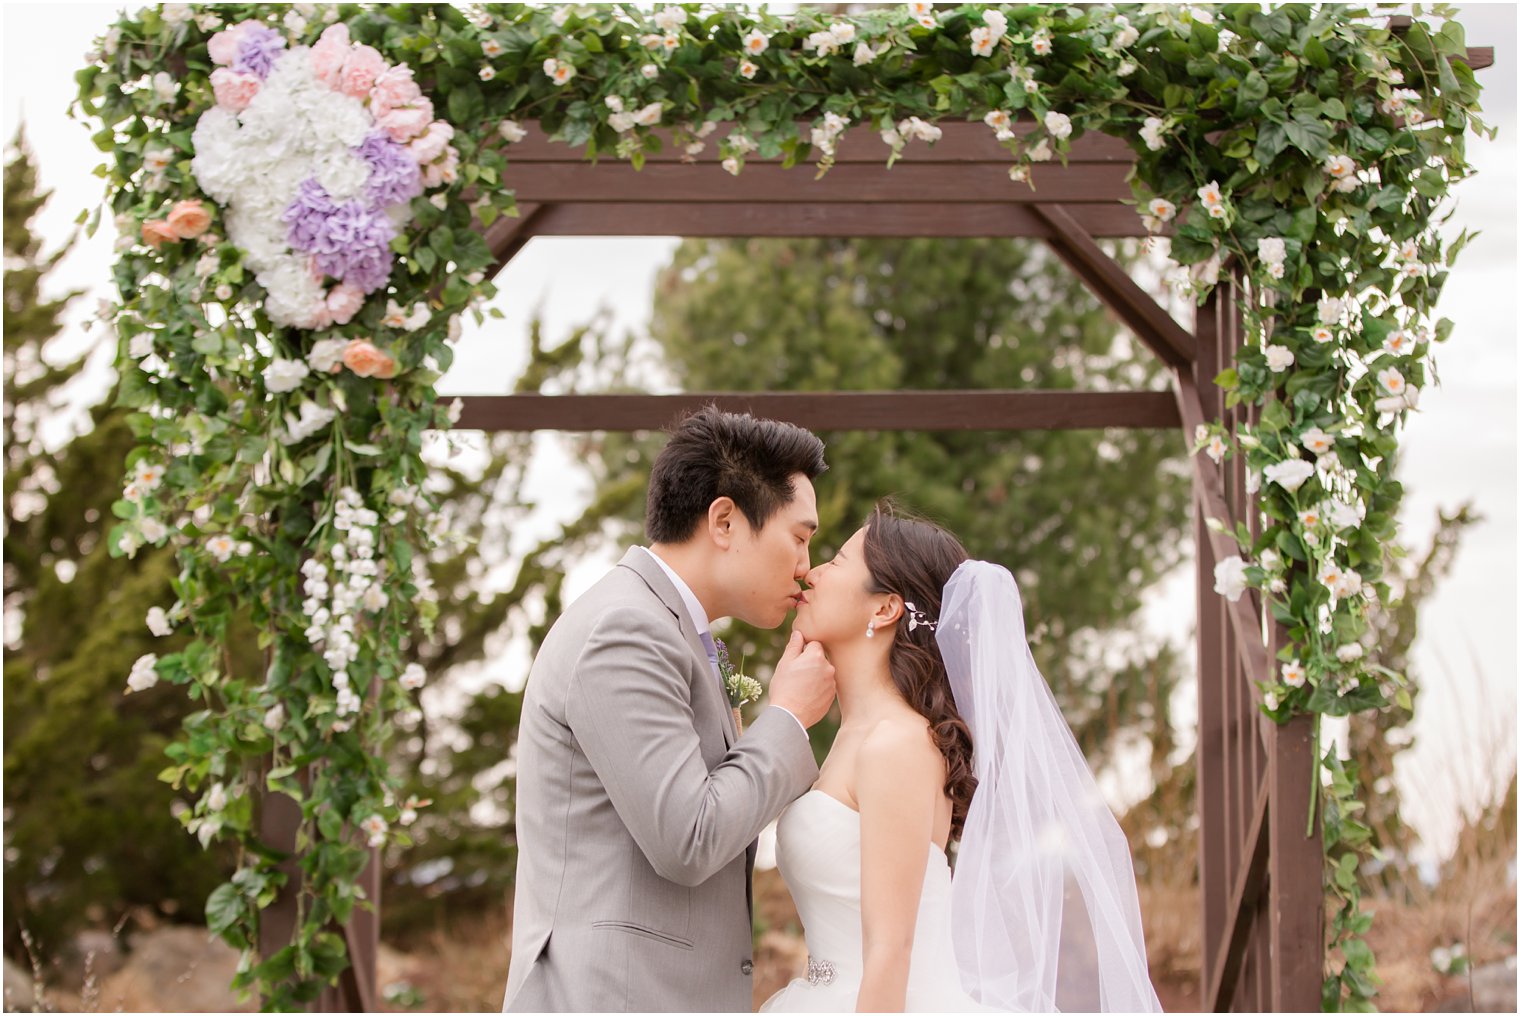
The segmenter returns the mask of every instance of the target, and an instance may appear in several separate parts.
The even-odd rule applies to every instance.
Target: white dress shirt
[[[643,548],[653,559],[670,579],[681,597],[690,617],[694,623],[699,637],[710,632],[710,622],[704,607],[681,576],[656,554],[651,548]],[[792,712],[784,707],[774,706],[793,718],[806,733],[806,728]]]

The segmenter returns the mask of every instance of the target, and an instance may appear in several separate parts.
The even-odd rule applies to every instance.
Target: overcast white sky
[[[1440,389],[1429,390],[1408,429],[1401,472],[1408,492],[1402,516],[1405,544],[1420,550],[1427,542],[1437,512],[1471,500],[1487,521],[1469,531],[1451,576],[1423,614],[1414,663],[1425,687],[1415,725],[1417,742],[1400,763],[1406,815],[1439,853],[1449,845],[1459,805],[1485,793],[1487,780],[1507,777],[1514,758],[1517,656],[1517,612],[1516,105],[1516,22],[1514,5],[1462,6],[1469,44],[1495,46],[1497,66],[1479,73],[1487,118],[1500,126],[1499,140],[1470,142],[1478,175],[1458,188],[1459,203],[1447,229],[1453,237],[1463,226],[1484,231],[1462,254],[1439,308],[1457,324],[1451,343],[1439,353]],[[498,279],[506,320],[468,331],[440,388],[446,394],[507,393],[525,359],[527,321],[542,312],[551,345],[605,305],[617,327],[643,331],[650,312],[653,276],[678,242],[673,238],[559,238],[533,240]],[[67,238],[78,210],[98,204],[102,189],[90,170],[100,161],[86,125],[65,115],[84,53],[121,5],[52,3],[3,6],[3,95],[5,140],[23,121],[44,181],[56,194],[39,225],[50,246]],[[55,288],[86,287],[55,350],[58,359],[90,342],[82,330],[100,296],[108,295],[111,230],[106,228],[64,260],[52,279]],[[590,485],[567,474],[555,435],[542,435],[533,486],[545,505],[536,522],[541,530],[577,513]],[[1191,577],[1183,575],[1159,589],[1146,615],[1157,632],[1186,636],[1194,611]],[[510,647],[476,674],[475,681],[520,682],[526,660],[520,647]],[[78,392],[80,402],[98,396],[113,384],[109,352],[101,348]],[[597,560],[575,569],[569,593],[585,588],[610,562]]]

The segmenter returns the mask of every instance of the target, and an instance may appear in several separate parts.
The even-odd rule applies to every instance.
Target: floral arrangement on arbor
[[[459,315],[493,292],[482,228],[516,209],[502,178],[512,146],[536,128],[595,157],[610,153],[637,166],[668,137],[690,159],[715,143],[723,170],[739,175],[752,157],[830,168],[840,137],[855,128],[879,134],[885,165],[940,137],[939,120],[981,121],[1010,152],[1010,188],[1022,187],[1085,132],[1105,132],[1133,146],[1135,207],[1202,300],[1225,272],[1241,279],[1248,344],[1216,383],[1261,412],[1254,427],[1201,426],[1194,451],[1216,460],[1244,455],[1263,519],[1260,538],[1237,525],[1240,555],[1218,563],[1218,591],[1235,599],[1254,586],[1290,636],[1275,673],[1258,675],[1262,709],[1273,718],[1410,706],[1399,675],[1370,671],[1361,661],[1367,602],[1391,595],[1380,571],[1402,492],[1393,475],[1399,423],[1432,378],[1430,352],[1451,330],[1431,312],[1461,238],[1447,248],[1435,228],[1440,202],[1466,173],[1465,132],[1483,129],[1461,28],[1442,9],[1396,33],[1376,10],[1356,7],[935,5],[920,2],[843,16],[683,4],[648,12],[614,6],[247,4],[154,6],[121,17],[79,73],[80,108],[94,120],[119,241],[119,401],[138,410],[112,552],[172,541],[181,561],[176,603],[149,616],[155,632],[189,634],[184,651],[141,659],[127,680],[136,691],[170,680],[207,705],[189,718],[163,778],[203,793],[185,820],[204,840],[230,835],[244,846],[242,867],[207,903],[211,927],[245,952],[237,979],[278,1009],[307,1002],[348,963],[332,924],[351,914],[368,845],[401,844],[416,802],[397,802],[382,750],[426,675],[399,665],[404,622],[436,614],[421,562],[442,534],[439,508],[422,489],[421,431],[451,423],[432,386],[449,364]],[[1366,1008],[1376,988],[1354,870],[1370,834],[1356,819],[1351,778],[1332,752],[1324,815],[1327,885],[1337,896],[1325,1007]],[[290,794],[302,807],[300,921],[290,946],[260,961],[254,949],[258,916],[286,879],[254,827],[251,797],[266,790]],[[268,649],[264,674],[227,674],[218,643],[236,609],[249,612]]]

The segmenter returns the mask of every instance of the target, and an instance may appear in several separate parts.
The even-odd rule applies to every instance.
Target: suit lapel
[[[728,697],[717,683],[705,648],[680,594],[659,564],[648,551],[640,547],[630,547],[619,564],[632,570],[639,575],[665,606],[676,618],[685,641],[699,665],[699,672],[706,680],[699,680],[693,694],[704,698],[720,713],[725,747],[730,749],[738,737]]]

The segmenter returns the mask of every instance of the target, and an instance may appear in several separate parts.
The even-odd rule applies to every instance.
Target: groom
[[[821,440],[800,427],[706,408],[681,421],[653,465],[647,497],[646,530],[651,546],[630,548],[617,567],[572,604],[552,626],[532,666],[522,707],[517,788],[518,861],[510,969],[502,1011],[751,1011],[752,925],[749,883],[758,833],[819,775],[805,730],[824,716],[835,695],[833,669],[820,648],[794,633],[771,680],[769,705],[739,739],[716,660],[709,622],[726,616],[774,629],[795,606],[818,518],[812,480],[826,470]]]

